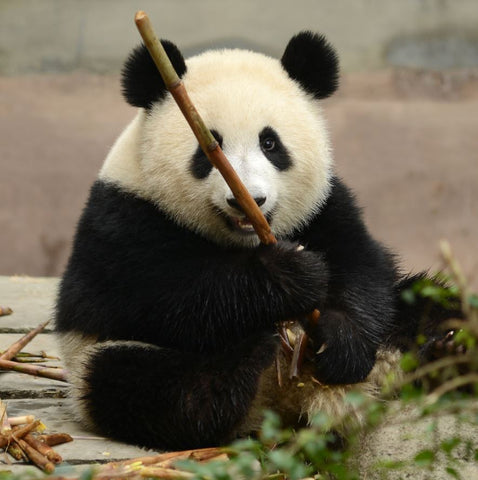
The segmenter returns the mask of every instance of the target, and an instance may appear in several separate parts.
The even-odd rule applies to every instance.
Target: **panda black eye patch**
[[[197,179],[203,179],[207,177],[213,168],[210,162],[199,145],[196,150],[196,151],[191,160],[190,169],[193,176]],[[223,138],[216,130],[211,130],[211,132],[219,144],[222,149],[223,143]]]
[[[262,152],[271,163],[280,171],[284,171],[291,167],[292,163],[290,156],[286,148],[281,141],[279,136],[275,130],[271,127],[268,126],[263,129],[259,135],[259,142]]]

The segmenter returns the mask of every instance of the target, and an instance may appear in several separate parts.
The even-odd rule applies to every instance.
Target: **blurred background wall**
[[[242,47],[280,56],[290,36],[306,28],[325,33],[338,50],[343,74],[339,94],[323,102],[334,144],[337,170],[356,191],[372,233],[398,251],[405,269],[439,268],[438,240],[448,238],[473,284],[478,285],[478,152],[478,2],[474,0],[238,0],[0,0],[0,274],[60,275],[68,257],[74,228],[90,186],[111,144],[136,112],[122,101],[118,77],[123,60],[140,39],[132,20],[137,9],[147,10],[160,37],[172,39],[188,56],[209,47]]]

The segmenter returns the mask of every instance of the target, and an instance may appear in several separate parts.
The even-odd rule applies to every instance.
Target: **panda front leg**
[[[109,341],[88,346],[76,363],[78,370],[71,373],[72,392],[77,412],[89,426],[103,434],[120,440],[158,449],[183,449],[219,445],[231,440],[237,427],[245,417],[256,394],[260,375],[275,359],[278,346],[278,337],[269,332],[245,340],[236,346],[232,346],[221,353],[208,355],[178,351],[138,342],[122,341]]]

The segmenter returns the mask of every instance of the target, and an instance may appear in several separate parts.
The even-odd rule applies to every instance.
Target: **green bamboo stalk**
[[[27,364],[23,364],[0,358],[0,369],[22,373],[53,379],[60,381],[67,382],[67,374],[66,370],[58,368],[48,368],[35,365]]]

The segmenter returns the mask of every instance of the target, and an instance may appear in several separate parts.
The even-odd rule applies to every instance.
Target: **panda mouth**
[[[247,235],[250,234],[254,234],[255,232],[254,228],[251,222],[248,217],[234,217],[228,216],[227,219],[230,226],[234,230]]]
[[[228,228],[230,230],[241,235],[248,236],[255,234],[255,230],[252,223],[248,217],[244,215],[240,216],[236,216],[228,214],[223,210],[217,207],[213,207],[219,217],[221,217]],[[270,224],[273,216],[272,211],[264,214],[267,221]]]
[[[249,218],[245,216],[238,217],[229,215],[222,212],[224,218],[229,229],[240,234],[245,235],[253,235],[256,233],[253,225]],[[270,223],[272,218],[272,214],[268,212],[265,216],[268,223]]]

